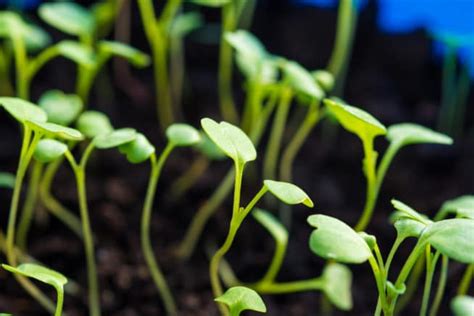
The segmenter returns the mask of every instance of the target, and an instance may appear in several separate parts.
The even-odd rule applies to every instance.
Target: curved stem
[[[466,269],[458,288],[457,293],[457,295],[466,295],[470,287],[474,272],[474,264],[469,264]]]
[[[27,78],[28,57],[24,41],[20,31],[20,35],[15,33],[11,38],[12,43],[14,48],[15,63],[16,73],[16,92],[18,97],[27,100],[29,99],[29,82]]]
[[[154,255],[150,237],[150,226],[153,207],[153,201],[155,197],[158,182],[164,163],[174,147],[170,142],[165,148],[158,160],[153,157],[152,160],[152,167],[142,215],[141,222],[141,241],[142,249],[146,263],[164,304],[166,311],[168,315],[177,315],[177,309],[170,289],[157,263]]]
[[[408,280],[406,283],[406,291],[400,299],[396,306],[395,305],[394,315],[400,314],[411,301],[415,293],[418,288],[420,282],[419,282],[421,275],[424,270],[425,262],[425,256],[419,256],[416,263],[414,267],[410,273]]]
[[[39,55],[29,61],[28,65],[27,72],[26,76],[30,82],[33,78],[42,67],[51,60],[59,55],[59,51],[57,45],[54,45],[49,47],[42,51]]]
[[[389,306],[387,302],[387,298],[385,292],[385,278],[382,271],[381,271],[376,259],[372,254],[368,259],[368,261],[372,269],[374,276],[376,280],[376,284],[379,296],[378,296],[380,301],[381,307],[384,312],[388,310]]]
[[[255,287],[256,291],[262,294],[280,294],[300,292],[314,290],[323,290],[325,281],[320,277],[310,279],[294,281],[289,282],[263,283]]]
[[[389,274],[389,270],[394,257],[399,247],[403,242],[406,239],[403,237],[401,237],[397,235],[397,237],[394,242],[390,251],[387,257],[387,259],[385,263],[385,271],[387,278]]]
[[[448,274],[448,268],[449,260],[447,256],[442,255],[442,259],[440,275],[438,283],[438,285],[435,296],[433,301],[431,307],[429,314],[431,316],[436,316],[442,301],[446,287],[446,283]]]
[[[64,298],[64,291],[61,289],[57,289],[57,298],[56,309],[54,315],[55,316],[61,316],[62,314]]]
[[[34,213],[36,205],[37,207],[39,185],[41,178],[43,170],[43,162],[35,161],[32,168],[28,186],[27,194],[24,203],[19,221],[17,233],[17,244],[20,249],[25,250],[27,249],[28,234],[31,226],[32,220]]]
[[[431,253],[431,248],[428,244],[426,247],[426,258],[427,256],[426,265],[426,269],[424,289],[423,293],[422,304],[420,310],[420,316],[426,316],[428,309],[429,300],[431,292],[431,288],[433,280],[434,273],[436,268],[436,266],[440,253],[436,252],[433,256]]]

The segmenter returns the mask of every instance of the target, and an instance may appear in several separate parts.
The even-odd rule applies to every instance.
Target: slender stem
[[[9,66],[8,68],[9,61],[7,57],[7,55],[5,51],[1,46],[0,48],[0,82],[2,82],[2,85],[0,85],[0,94],[3,96],[9,96],[13,95],[13,89],[9,76]]]
[[[42,67],[48,62],[54,58],[59,55],[59,50],[57,46],[58,45],[54,45],[49,47],[42,51],[39,55],[29,61],[28,65],[27,72],[26,76],[30,82],[33,78]]]
[[[27,249],[27,244],[28,234],[30,229],[35,208],[37,206],[39,185],[41,178],[43,170],[43,163],[36,161],[33,165],[30,176],[27,194],[25,200],[21,214],[18,226],[17,235],[17,244],[20,249],[25,250]]]
[[[178,119],[183,119],[184,115],[182,107],[182,102],[184,86],[185,68],[183,37],[179,36],[170,37],[169,49],[170,71],[170,77],[171,87],[173,98],[173,102],[175,109],[174,111]]]
[[[409,275],[408,282],[406,282],[406,291],[400,299],[395,307],[394,314],[395,316],[401,313],[412,300],[419,285],[422,272],[424,271],[425,261],[425,256],[419,256],[415,265]]]
[[[387,279],[387,274],[385,268],[384,262],[381,253],[380,249],[377,243],[375,243],[373,250],[374,251],[378,266],[379,266],[380,272],[383,278],[386,279]]]
[[[63,289],[58,288],[57,291],[57,298],[56,309],[54,315],[55,316],[61,316],[62,314],[64,298],[64,293]]]
[[[457,295],[466,295],[469,289],[474,273],[474,264],[469,264],[466,269],[464,274],[462,278],[457,291]]]
[[[236,124],[239,116],[236,110],[232,94],[232,82],[233,66],[232,59],[233,53],[231,47],[224,38],[225,33],[234,31],[236,26],[237,21],[234,1],[231,1],[222,7],[222,27],[219,54],[218,87],[220,109],[223,119],[229,122]]]
[[[44,207],[60,220],[74,232],[78,237],[82,239],[82,227],[81,220],[74,214],[57,200],[51,193],[51,186],[58,169],[63,162],[64,158],[59,158],[59,159],[51,163],[47,166],[41,181],[39,188],[39,196]]]
[[[27,78],[27,74],[28,58],[27,54],[24,40],[20,31],[20,36],[17,31],[11,38],[11,42],[12,41],[15,59],[16,77],[16,88],[17,96],[23,99],[29,100],[29,84]]]
[[[437,262],[440,255],[437,251],[433,256],[431,253],[431,248],[428,244],[426,247],[426,269],[424,289],[423,293],[422,304],[420,310],[420,316],[426,316],[428,310],[428,306],[431,292],[431,288],[434,274],[436,267]]]
[[[163,301],[166,311],[168,315],[177,315],[177,309],[170,289],[163,274],[160,269],[154,255],[150,237],[150,226],[153,207],[153,202],[156,194],[156,190],[160,175],[164,164],[174,147],[170,142],[168,144],[157,161],[152,155],[152,167],[141,220],[141,244],[144,257],[154,282]]]
[[[449,260],[447,256],[442,255],[442,259],[440,275],[438,283],[438,285],[435,296],[433,301],[431,307],[429,314],[431,316],[436,316],[442,301],[446,287],[446,283],[448,274],[448,268]]]
[[[320,290],[324,289],[325,281],[320,277],[310,279],[287,282],[276,283],[270,282],[272,283],[263,283],[255,288],[260,294],[280,294],[300,292],[314,290]]]
[[[364,155],[364,169],[367,182],[366,196],[366,200],[363,212],[359,220],[355,226],[355,231],[364,231],[370,222],[372,217],[375,206],[377,196],[376,177],[375,173],[377,153],[373,149],[373,138],[369,141],[363,141]]]
[[[394,257],[399,247],[403,242],[406,239],[403,237],[401,237],[397,235],[397,237],[394,242],[390,251],[387,257],[387,259],[385,265],[385,271],[387,278],[389,274],[389,270]]]
[[[384,312],[388,309],[387,298],[385,292],[385,278],[382,271],[377,262],[377,260],[373,255],[371,256],[370,256],[368,260],[373,272],[374,276],[376,280],[376,285],[378,290],[381,307]]]
[[[354,0],[341,0],[339,5],[337,26],[336,31],[336,37],[331,57],[328,66],[328,70],[333,74],[336,80],[334,95],[341,96],[351,53],[357,22],[357,12],[354,6]]]
[[[264,179],[276,179],[276,172],[277,160],[280,150],[283,135],[287,119],[292,98],[292,91],[288,88],[283,88],[280,98],[280,102],[277,109],[272,126],[270,137],[266,150],[263,168],[263,173]]]
[[[377,177],[376,182],[376,197],[374,198],[377,198],[381,187],[385,177],[387,171],[393,160],[393,159],[398,152],[401,147],[401,144],[397,142],[391,142],[384,154],[377,169],[376,176]]]
[[[86,107],[88,106],[91,89],[93,85],[95,79],[97,75],[103,66],[111,57],[110,53],[100,53],[97,58],[94,65],[88,68],[81,66],[79,67],[78,78],[76,84],[76,93],[81,99]]]

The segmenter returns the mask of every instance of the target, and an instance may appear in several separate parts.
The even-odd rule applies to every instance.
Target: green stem
[[[387,259],[385,265],[385,271],[387,278],[388,276],[390,267],[394,257],[399,247],[405,239],[404,237],[401,237],[397,235],[397,237],[394,242],[390,251],[387,257]]]
[[[431,316],[436,316],[437,314],[443,298],[446,287],[447,278],[448,274],[448,268],[449,260],[447,256],[442,255],[442,259],[440,275],[438,283],[438,285],[435,296],[433,301],[431,307],[429,314]]]
[[[264,294],[284,294],[289,293],[302,292],[314,290],[323,290],[325,282],[320,276],[316,278],[289,282],[273,283],[274,282],[268,283],[263,283],[255,288],[259,293]]]
[[[158,160],[152,156],[152,167],[141,220],[141,241],[142,249],[146,263],[149,269],[154,282],[163,301],[166,311],[168,315],[177,315],[177,309],[172,295],[164,276],[159,267],[156,261],[151,242],[150,235],[150,226],[153,207],[153,203],[156,193],[157,184],[164,164],[174,147],[171,143],[168,143]]]
[[[384,312],[387,316],[386,311],[388,310],[389,306],[387,302],[387,298],[385,292],[385,277],[381,268],[378,264],[377,260],[372,254],[368,259],[368,261],[372,269],[376,282],[376,284],[379,296],[378,296],[380,301],[381,307]]]
[[[51,190],[52,183],[56,174],[58,169],[63,162],[64,158],[60,158],[55,161],[51,163],[47,166],[41,181],[39,188],[39,195],[42,203],[44,207],[60,220],[74,232],[79,238],[83,239],[82,232],[82,226],[81,221],[78,217],[65,207],[52,195]]]
[[[170,40],[169,54],[170,66],[170,75],[171,87],[173,98],[173,104],[175,108],[174,112],[178,118],[183,119],[184,115],[182,107],[182,102],[184,86],[185,68],[183,37],[171,37]]]
[[[414,295],[419,285],[419,281],[422,273],[424,271],[425,261],[425,256],[420,256],[417,261],[409,276],[408,282],[406,282],[406,290],[404,294],[400,299],[395,309],[394,314],[397,315],[403,311],[407,305],[411,302]]]
[[[341,0],[339,5],[337,26],[336,31],[336,37],[331,57],[328,66],[328,70],[333,74],[336,79],[336,83],[333,94],[341,97],[352,49],[357,22],[357,12],[354,7],[353,0]]]
[[[54,315],[55,316],[61,316],[62,314],[64,298],[64,292],[63,290],[58,288],[57,291],[57,298],[56,309]]]
[[[17,235],[17,244],[20,249],[25,250],[27,249],[27,245],[28,235],[30,229],[35,208],[37,206],[39,185],[41,178],[43,170],[43,164],[37,160],[33,165],[30,176],[27,194],[25,200],[21,214],[18,226]]]
[[[222,28],[219,52],[218,89],[221,114],[224,120],[234,124],[238,123],[239,117],[234,102],[232,94],[232,82],[233,66],[232,59],[233,53],[231,47],[224,38],[225,33],[235,31],[237,20],[235,9],[236,10],[234,1],[231,1],[222,7]]]
[[[13,89],[9,76],[9,68],[8,66],[9,62],[6,53],[2,47],[0,47],[0,82],[2,82],[2,85],[0,85],[0,94],[3,96],[9,96],[13,95]]]
[[[361,216],[359,220],[355,226],[355,231],[364,231],[370,222],[373,214],[377,197],[377,187],[375,171],[377,154],[373,149],[373,138],[369,141],[363,141],[364,155],[364,169],[367,182],[366,196],[366,200],[364,208]]]
[[[26,77],[28,78],[28,81],[31,81],[33,78],[42,67],[48,62],[59,55],[59,51],[57,45],[54,45],[49,47],[44,50],[37,56],[29,61],[27,71]]]
[[[428,310],[428,306],[431,292],[431,288],[434,274],[436,267],[437,262],[440,255],[437,251],[433,256],[431,253],[431,248],[428,244],[426,247],[426,269],[424,289],[423,293],[422,304],[420,310],[420,316],[426,316]]]
[[[16,81],[17,97],[27,100],[29,99],[29,83],[27,77],[28,58],[24,41],[21,35],[16,34],[11,38],[14,49],[15,60],[16,76]]]
[[[459,286],[457,291],[457,295],[467,295],[468,290],[469,290],[474,273],[474,264],[469,264],[466,269]]]
[[[283,135],[291,103],[292,97],[292,91],[288,88],[283,88],[281,92],[280,101],[278,105],[270,134],[270,138],[266,149],[263,168],[263,175],[264,179],[276,179],[276,172],[277,160],[280,150]]]

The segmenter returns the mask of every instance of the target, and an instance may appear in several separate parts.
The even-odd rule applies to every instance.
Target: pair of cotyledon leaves
[[[243,166],[248,162],[255,160],[257,156],[256,150],[252,142],[246,134],[239,128],[227,122],[217,122],[209,118],[205,118],[201,120],[202,128],[213,142],[230,158],[239,166]],[[265,180],[264,184],[271,193],[287,204],[303,204],[309,207],[313,207],[313,203],[306,193],[294,184],[283,182],[269,180]]]
[[[274,56],[267,52],[263,44],[253,35],[247,31],[243,30],[238,30],[234,32],[225,33],[225,39],[237,52],[236,56],[237,62],[242,71],[247,77],[254,78],[259,75],[262,82],[274,82],[277,77],[277,67],[280,66],[284,75],[284,80],[297,92],[311,98],[321,100],[325,94],[324,90],[320,85],[321,80],[325,87],[333,86],[330,82],[332,76],[328,73],[317,72],[314,76],[298,63]]]
[[[325,99],[324,103],[329,110],[336,118],[345,129],[357,135],[363,141],[370,141],[377,136],[381,135],[385,135],[390,142],[398,144],[400,147],[412,144],[423,143],[446,144],[452,144],[452,139],[444,134],[439,133],[427,128],[416,124],[404,123],[392,125],[388,129],[369,113],[359,108],[331,99]]]
[[[393,199],[392,203],[399,213],[397,221],[405,221],[403,225],[396,226],[398,233],[406,237],[414,237],[418,238],[420,243],[431,245],[442,254],[460,262],[470,264],[474,263],[474,236],[472,233],[474,230],[474,220],[465,218],[459,218],[443,220],[438,222],[433,222],[406,205]],[[371,248],[367,242],[361,234],[355,232],[350,226],[339,220],[329,216],[319,214],[308,217],[308,223],[317,229],[312,232],[310,239],[310,248],[316,254],[327,259],[332,259],[339,262],[359,264],[365,262],[371,255]]]

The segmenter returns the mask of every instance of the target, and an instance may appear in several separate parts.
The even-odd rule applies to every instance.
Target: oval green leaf
[[[75,129],[52,123],[47,122],[27,121],[26,124],[33,130],[42,133],[47,137],[54,138],[60,138],[64,140],[76,141],[80,141],[84,139],[84,137],[81,132]]]
[[[180,146],[180,147],[196,145],[201,141],[201,137],[199,131],[190,125],[181,123],[176,123],[169,126],[166,130],[166,135],[169,142],[176,146]]]
[[[392,198],[391,202],[394,208],[399,211],[401,212],[407,217],[415,220],[426,225],[430,224],[431,222],[427,217],[414,210],[414,209],[407,205],[402,202]]]
[[[37,145],[34,152],[34,158],[39,161],[44,163],[48,163],[53,161],[59,158],[64,155],[64,154],[68,149],[67,145],[56,140],[52,139],[41,139]]]
[[[2,264],[2,267],[6,270],[10,272],[32,278],[52,286],[58,289],[62,289],[68,281],[66,277],[62,274],[58,272],[53,270],[36,264],[30,263],[25,263],[13,268],[11,265]]]
[[[352,273],[350,269],[346,266],[342,264],[334,262],[329,262],[325,267],[323,271],[322,278],[324,282],[323,289],[324,292],[332,304],[338,308],[345,311],[351,310],[353,306],[352,294],[351,290],[352,284]]]
[[[400,238],[406,238],[410,237],[419,238],[423,232],[427,225],[416,220],[410,217],[405,217],[404,213],[399,212],[403,215],[396,220],[394,224],[395,228],[396,228],[397,234]]]
[[[454,213],[458,216],[474,219],[474,195],[464,195],[466,196],[461,196],[451,200],[446,201],[442,206],[439,212],[445,214],[450,213]]]
[[[25,26],[24,37],[26,49],[31,53],[34,53],[48,46],[51,42],[51,38],[48,33],[38,26],[30,23],[26,23]]]
[[[113,128],[109,119],[105,114],[97,111],[86,111],[81,114],[77,120],[76,125],[77,129],[87,137],[91,139],[99,135],[103,134],[107,134],[113,132]]]
[[[123,129],[118,129],[111,132],[112,133],[98,135],[93,141],[95,146],[100,149],[108,149],[118,147],[127,143],[134,141],[137,136],[136,130],[131,128],[121,128]]]
[[[66,94],[59,90],[49,90],[42,95],[39,100],[38,104],[47,114],[49,122],[58,124],[66,126],[70,125],[78,116],[83,109],[83,105],[82,101],[79,96],[72,94]]]
[[[311,73],[314,79],[324,90],[327,94],[328,93],[333,89],[335,80],[333,75],[329,72],[324,70],[318,70],[311,72]]]
[[[127,59],[133,66],[141,68],[146,67],[150,65],[150,59],[149,55],[137,49],[125,44],[119,42],[113,41],[106,41],[104,40],[99,42],[98,46],[100,51],[106,54],[118,56]]]
[[[309,241],[310,249],[317,255],[326,259],[332,259],[339,262],[346,263],[352,263],[357,264],[365,262],[372,254],[365,240],[349,226],[343,222],[335,218],[320,214],[308,216],[308,222],[312,227],[316,228],[312,233]]]
[[[143,162],[149,159],[154,152],[155,154],[155,148],[143,134],[138,133],[133,141],[120,146],[119,149],[120,152],[126,155],[128,161],[135,164]]]
[[[78,42],[69,40],[63,40],[56,45],[59,55],[71,60],[83,66],[88,67],[92,67],[95,63],[96,59],[94,54],[90,47]]]
[[[4,172],[0,172],[0,188],[8,188],[13,189],[15,184],[15,175],[10,173]]]
[[[363,140],[370,140],[379,135],[386,135],[386,128],[376,119],[370,114],[363,110],[353,106],[344,104],[331,99],[324,99],[324,103],[332,114],[333,114],[342,126],[347,130],[359,136]]]
[[[236,286],[228,289],[222,296],[215,298],[215,301],[225,304],[229,307],[231,315],[240,315],[241,312],[248,310],[264,313],[266,312],[266,307],[262,299],[257,292],[249,288],[241,286]]]
[[[299,204],[303,204],[309,207],[313,207],[314,205],[312,201],[306,193],[302,189],[295,185],[290,183],[278,181],[268,180],[264,180],[264,184],[272,194],[285,203],[291,205]]]
[[[451,302],[451,309],[455,316],[472,316],[474,312],[474,297],[472,297],[465,295],[461,295],[463,296],[456,296]]]
[[[386,138],[391,142],[396,142],[404,146],[412,144],[426,143],[439,144],[449,145],[453,143],[453,139],[448,136],[434,131],[430,129],[420,125],[409,123],[402,123],[400,124],[396,124],[389,127],[388,126]]]
[[[460,262],[468,264],[474,264],[474,220],[470,219],[463,219],[458,218],[454,219],[448,219],[433,223],[426,228],[421,238],[433,246],[436,250],[449,257]]]
[[[285,78],[294,90],[305,95],[319,100],[323,98],[325,94],[324,92],[312,76],[306,69],[296,62],[292,61],[286,61],[283,65],[283,71],[285,75]]]
[[[0,106],[3,106],[4,109],[18,121],[23,124],[27,121],[46,122],[47,120],[47,115],[45,111],[36,105],[30,102],[23,100],[19,98],[11,97],[0,97]]]
[[[222,122],[218,123],[210,118],[205,118],[201,120],[201,124],[204,130],[209,137],[223,152],[237,163],[242,164],[255,160],[257,156],[255,148],[252,142],[242,130],[235,126],[226,122]]]
[[[93,15],[85,8],[74,2],[59,2],[55,3],[45,3],[40,6],[38,13],[41,18],[47,23],[61,31],[67,34],[79,36],[84,35],[88,35],[93,32],[95,25]]]

